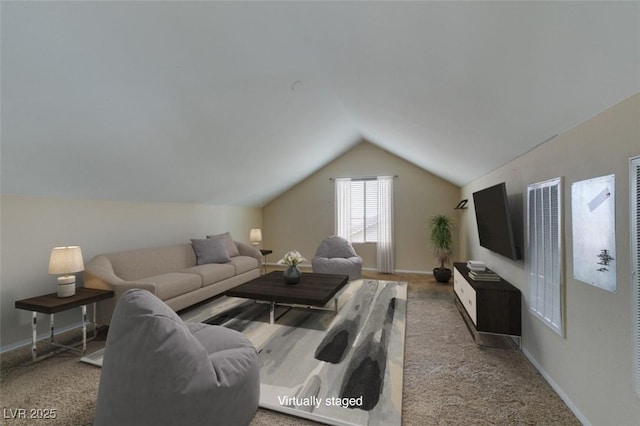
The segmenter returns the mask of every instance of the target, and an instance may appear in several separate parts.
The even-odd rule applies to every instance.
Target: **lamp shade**
[[[55,247],[52,249],[50,259],[48,271],[49,274],[66,274],[78,272],[84,270],[84,266],[81,249],[79,246],[66,246],[62,247]]]
[[[263,240],[262,239],[261,229],[251,229],[250,234],[250,241],[255,244],[259,243]]]

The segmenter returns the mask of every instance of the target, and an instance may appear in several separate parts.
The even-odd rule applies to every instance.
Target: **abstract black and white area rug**
[[[260,353],[261,371],[261,407],[334,425],[401,425],[404,346],[407,293],[407,284],[393,281],[359,280],[348,284],[339,296],[339,313],[278,307],[275,325],[268,324],[268,305],[249,302],[215,316],[206,322],[225,326],[241,331],[250,338]]]
[[[261,388],[260,407],[333,425],[401,425],[404,351],[407,296],[407,283],[364,279],[351,282],[339,293],[339,313],[277,306],[276,311],[276,324],[269,324],[269,305],[248,300],[224,297],[180,315],[185,321],[206,323],[223,326],[243,332],[259,350]]]

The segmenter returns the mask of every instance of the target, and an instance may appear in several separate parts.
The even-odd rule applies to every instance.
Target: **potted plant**
[[[430,240],[435,254],[438,259],[440,266],[433,269],[433,274],[437,281],[443,283],[447,283],[451,277],[452,271],[446,267],[450,262],[450,258],[452,254],[453,246],[453,236],[452,232],[453,226],[453,222],[451,218],[445,215],[435,215],[430,220],[431,233],[430,234]]]

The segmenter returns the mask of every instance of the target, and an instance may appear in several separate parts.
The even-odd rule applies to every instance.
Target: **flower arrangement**
[[[277,264],[281,264],[287,265],[291,267],[295,267],[302,262],[307,260],[297,251],[290,251],[285,254],[283,258],[277,261]]]

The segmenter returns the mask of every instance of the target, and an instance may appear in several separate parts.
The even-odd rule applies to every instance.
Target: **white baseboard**
[[[433,275],[433,273],[434,272],[430,271],[412,270],[398,269],[395,271],[398,273],[411,273],[427,275]]]
[[[0,354],[20,348],[26,346],[30,346],[32,343],[31,338],[27,339],[21,340],[15,343],[0,347]],[[75,329],[82,328],[82,322],[77,322],[77,323],[58,329],[54,333],[54,337],[59,335]],[[50,334],[48,331],[37,336],[37,342],[49,339]]]
[[[432,271],[413,270],[401,269],[397,269],[396,268],[395,273],[410,273],[428,275],[433,275]],[[361,268],[366,271],[377,272],[377,268],[366,267]]]
[[[578,419],[584,426],[591,426],[591,424],[587,418],[570,399],[566,394],[553,380],[550,376],[535,359],[530,352],[527,351],[525,347],[521,347],[522,352],[549,384],[565,403]]]

